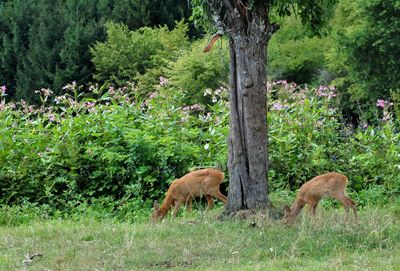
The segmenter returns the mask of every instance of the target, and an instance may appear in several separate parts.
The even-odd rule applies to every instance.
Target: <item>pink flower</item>
[[[64,95],[60,96],[55,97],[54,101],[57,105],[58,104],[63,101],[66,100],[66,96]]]
[[[273,85],[287,85],[287,80],[279,80],[274,82],[273,81]]]
[[[201,111],[202,109],[201,105],[197,104],[193,104],[193,105],[186,106],[181,109],[185,112],[192,110],[195,111]]]
[[[336,97],[336,95],[333,91],[335,90],[335,87],[333,86],[328,86],[330,87],[324,86],[319,86],[319,87],[316,91],[316,95],[320,97],[327,97],[329,98]]]
[[[0,87],[1,96],[5,95],[7,87],[6,89],[6,85],[4,85]]]
[[[195,111],[199,111],[203,108],[200,107],[202,106],[198,104],[194,104],[190,106],[190,109]]]
[[[274,103],[272,107],[272,110],[278,111],[283,109],[283,106],[279,103]]]
[[[152,92],[151,94],[150,92],[148,99],[152,99],[156,97],[158,94],[157,92]]]
[[[55,120],[55,114],[51,114],[47,117],[49,117],[49,121],[52,122],[56,121]]]
[[[76,81],[74,81],[70,84],[68,84],[62,88],[64,90],[69,91],[67,90],[74,91],[76,88]]]
[[[169,84],[169,80],[166,78],[162,76],[160,76],[159,79],[160,80],[159,84],[161,87],[165,86]]]
[[[113,86],[110,86],[108,90],[108,91],[110,95],[114,95],[116,92]]]
[[[85,107],[90,108],[94,107],[95,106],[95,102],[86,102],[84,103]]]
[[[384,108],[389,107],[393,105],[393,103],[391,102],[380,99],[378,99],[377,102],[376,106],[379,107]]]
[[[379,107],[384,108],[385,106],[385,101],[381,99],[378,99],[377,102],[376,106]]]

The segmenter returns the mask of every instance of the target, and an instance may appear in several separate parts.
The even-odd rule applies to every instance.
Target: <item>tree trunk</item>
[[[268,206],[268,185],[267,181],[268,167],[267,124],[266,118],[267,114],[266,95],[266,41],[264,33],[252,33],[252,35],[242,35],[230,36],[230,83],[231,87],[230,94],[230,121],[229,150],[229,184],[228,203],[224,214],[229,214],[244,209],[261,209]]]
[[[268,160],[266,73],[266,45],[272,33],[276,31],[278,27],[270,24],[268,16],[270,1],[266,0],[253,1],[241,0],[208,0],[208,6],[218,32],[224,32],[229,37],[230,45],[230,113],[229,154],[228,164],[229,178],[228,203],[225,210],[225,216],[243,209],[262,209],[268,207]]]

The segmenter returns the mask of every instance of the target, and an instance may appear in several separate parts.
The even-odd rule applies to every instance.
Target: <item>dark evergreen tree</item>
[[[62,86],[75,80],[80,84],[85,84],[91,82],[94,69],[89,49],[96,41],[102,41],[106,39],[105,24],[108,20],[126,24],[132,31],[144,26],[153,26],[166,25],[171,28],[177,20],[189,17],[190,10],[187,2],[178,0],[74,0],[13,0],[13,1],[0,1],[0,83],[7,85],[9,98],[19,99],[21,98],[35,102],[34,91],[41,88],[51,88],[57,95],[61,92]]]

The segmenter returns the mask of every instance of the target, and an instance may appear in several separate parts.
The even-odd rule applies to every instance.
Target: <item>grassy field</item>
[[[84,219],[80,221],[62,220],[44,220],[13,227],[0,227],[0,270],[241,270],[400,270],[400,208],[393,207],[377,209],[367,208],[360,212],[361,219],[359,224],[343,223],[343,210],[319,210],[318,218],[310,222],[307,215],[303,215],[294,226],[288,228],[264,215],[254,215],[246,220],[234,219],[221,221],[217,219],[221,209],[193,214],[186,214],[182,217],[174,219],[169,218],[159,223],[144,223],[132,224]],[[30,264],[24,262],[27,254],[31,254],[39,253],[44,256],[34,258]]]

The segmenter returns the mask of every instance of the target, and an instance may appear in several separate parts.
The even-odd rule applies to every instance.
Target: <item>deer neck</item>
[[[292,208],[291,209],[290,216],[292,217],[296,217],[300,212],[305,205],[305,204],[302,200],[298,200],[298,198],[293,204]]]
[[[163,203],[158,212],[164,216],[165,216],[171,207],[174,202],[174,201],[171,196],[167,195]]]

